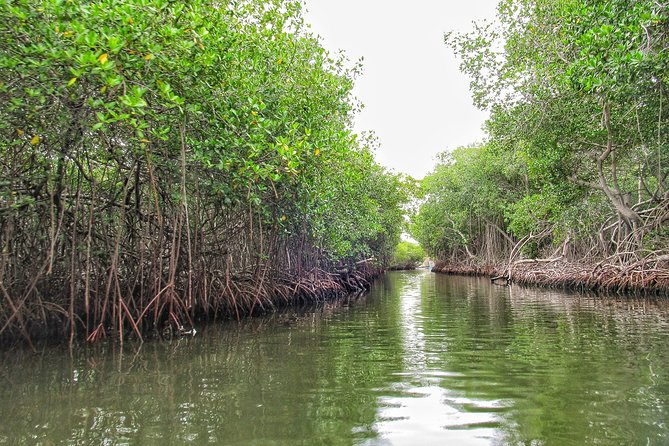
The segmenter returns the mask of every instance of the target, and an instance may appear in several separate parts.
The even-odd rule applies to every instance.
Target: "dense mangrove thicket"
[[[196,317],[243,314],[362,286],[365,278],[354,271],[382,266],[388,261],[399,238],[404,197],[400,179],[374,163],[369,143],[351,133],[351,118],[357,107],[350,90],[358,67],[347,67],[346,60],[330,57],[303,24],[300,2],[285,0],[219,2],[211,0],[176,2],[164,0],[43,1],[0,1],[0,277],[0,338],[22,337],[29,341],[36,335],[84,336],[91,340],[132,332],[139,336],[153,328],[189,326]]]
[[[669,282],[669,185],[666,178],[669,173],[669,3],[644,0],[570,1],[534,0],[506,0],[499,3],[497,24],[480,25],[470,34],[448,34],[445,39],[462,59],[461,69],[471,77],[474,103],[490,112],[485,143],[443,154],[438,166],[423,182],[426,198],[414,223],[414,236],[450,270],[489,272],[545,284],[584,284],[616,289],[666,286]]]

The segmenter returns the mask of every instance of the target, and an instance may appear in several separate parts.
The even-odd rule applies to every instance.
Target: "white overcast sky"
[[[472,29],[472,22],[494,18],[497,0],[472,0],[467,2],[452,0],[305,0],[307,11],[306,17],[314,34],[320,35],[324,46],[333,53],[342,49],[352,62],[363,57],[364,72],[356,82],[355,94],[366,106],[356,119],[355,131],[373,130],[379,138],[381,146],[376,154],[377,162],[420,179],[434,167],[436,154],[445,150],[451,150],[483,139],[482,124],[488,115],[473,106],[468,86],[469,79],[458,71],[459,62],[442,40],[444,33],[451,30],[466,31]]]

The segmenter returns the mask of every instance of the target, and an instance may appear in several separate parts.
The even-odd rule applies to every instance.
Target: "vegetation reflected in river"
[[[110,345],[77,351],[71,357],[67,350],[48,348],[38,355],[13,351],[3,353],[0,373],[0,444],[371,444],[598,444],[665,444],[669,442],[669,307],[666,302],[611,300],[548,291],[491,286],[485,279],[451,277],[420,272],[389,273],[368,295],[353,301],[202,328],[198,336],[167,343],[155,342],[125,346],[123,351]]]

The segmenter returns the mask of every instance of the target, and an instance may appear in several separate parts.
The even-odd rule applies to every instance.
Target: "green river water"
[[[330,304],[234,322],[199,327],[197,337],[140,344],[82,346],[70,354],[66,348],[45,348],[37,354],[16,350],[0,353],[0,445],[170,445],[174,444],[279,445],[669,445],[669,301],[610,299],[552,291],[491,285],[487,279],[455,277],[418,271],[386,274],[367,295],[338,304]]]

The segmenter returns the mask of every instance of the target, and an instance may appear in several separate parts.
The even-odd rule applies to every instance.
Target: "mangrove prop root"
[[[123,293],[120,284],[116,288],[116,297],[112,290],[100,290],[101,295],[107,297],[98,302],[97,322],[86,331],[81,330],[87,325],[83,321],[97,318],[94,310],[88,316],[83,305],[76,307],[75,321],[71,323],[67,316],[72,316],[69,311],[50,312],[47,303],[41,310],[46,311],[53,320],[47,321],[61,327],[76,328],[79,336],[89,342],[97,342],[109,336],[133,336],[137,339],[143,339],[148,333],[169,334],[186,332],[196,320],[213,319],[222,317],[239,319],[245,316],[271,311],[285,306],[315,302],[324,302],[331,299],[357,294],[368,289],[371,283],[382,271],[367,265],[357,265],[355,270],[344,273],[333,273],[317,268],[297,274],[293,272],[263,271],[259,275],[249,271],[226,275],[221,273],[207,280],[208,287],[197,287],[179,286],[172,282],[162,286],[152,298],[137,299]],[[38,312],[33,308],[23,310],[11,300],[8,291],[3,289],[5,298],[13,303],[0,321],[6,328],[0,341],[10,341],[22,339],[32,346],[32,339],[46,336],[45,325],[32,320]],[[61,328],[55,330],[63,340],[70,337],[71,331]],[[200,279],[194,276],[194,284]]]
[[[579,263],[572,263],[554,259],[549,262],[525,260],[515,263],[510,278],[508,274],[508,265],[466,265],[454,263],[443,263],[435,265],[433,272],[459,275],[489,276],[494,283],[506,282],[523,285],[613,293],[642,294],[657,294],[669,292],[669,256],[663,255],[633,263],[625,266],[620,266],[613,262],[601,262],[593,268],[593,264]]]

